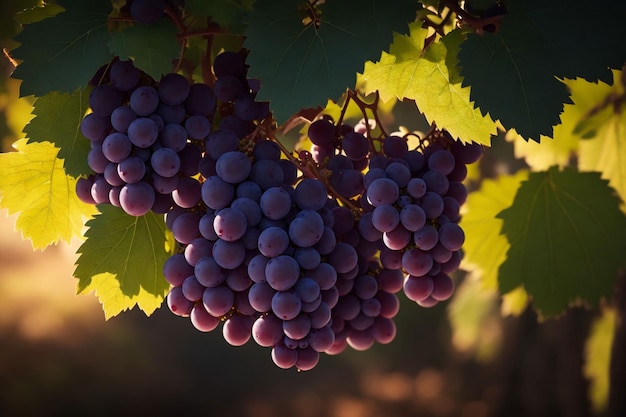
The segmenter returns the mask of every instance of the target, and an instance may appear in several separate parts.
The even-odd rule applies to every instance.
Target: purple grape
[[[192,309],[190,315],[190,319],[194,327],[198,330],[204,332],[209,332],[214,330],[220,324],[220,319],[213,316],[208,313],[202,304],[196,304]]]
[[[138,22],[146,24],[152,24],[158,21],[164,13],[165,9],[165,0],[133,0],[130,6],[130,11],[132,18]]]
[[[194,269],[186,260],[183,254],[175,254],[168,258],[163,265],[163,275],[168,282],[175,287],[180,286],[188,276],[194,274]]]
[[[209,207],[213,209],[218,210],[229,206],[233,199],[235,192],[233,185],[226,182],[217,176],[208,177],[203,184],[201,192],[203,202]]]
[[[162,103],[172,106],[183,104],[188,95],[190,90],[190,85],[185,77],[176,73],[170,73],[161,78],[157,92]]]
[[[217,79],[214,85],[214,92],[216,97],[220,100],[226,102],[231,102],[236,100],[244,91],[244,87],[242,83],[238,77],[230,75],[225,75]]]
[[[111,118],[105,116],[101,116],[94,113],[90,113],[83,118],[80,125],[81,133],[88,139],[93,142],[102,142],[111,131],[112,127]]]
[[[272,298],[271,305],[272,310],[276,316],[284,320],[289,320],[295,318],[300,313],[302,305],[300,299],[294,291],[277,291]]]
[[[411,300],[417,302],[423,301],[429,297],[432,292],[434,287],[432,278],[430,276],[418,277],[413,276],[409,275],[406,279],[404,285],[404,292],[407,297]]]
[[[140,77],[140,71],[134,66],[133,62],[129,60],[127,61],[118,60],[111,65],[110,76],[111,85],[121,91],[129,91],[134,89],[138,82]]]
[[[124,133],[114,132],[105,138],[102,144],[102,151],[105,157],[111,162],[118,163],[122,161],[128,157],[132,149],[132,144],[129,139]]]
[[[215,74],[218,78],[226,76],[234,76],[238,77],[245,74],[244,60],[241,54],[231,51],[224,51],[215,57],[213,64],[213,69]]]
[[[181,125],[173,123],[166,123],[159,136],[160,143],[165,147],[170,148],[177,152],[181,151],[187,144],[187,131]]]
[[[187,133],[190,138],[198,140],[206,139],[209,134],[211,130],[211,124],[207,117],[200,115],[192,115],[187,118],[184,126]]]
[[[145,117],[150,115],[156,110],[159,103],[159,97],[156,89],[150,86],[140,86],[131,93],[129,101],[130,108],[140,117]]]
[[[378,178],[371,183],[367,190],[367,201],[375,207],[387,204],[389,205],[395,203],[399,196],[399,188],[396,182],[388,178]]]
[[[229,242],[233,242],[241,238],[244,234],[247,228],[247,221],[245,215],[238,209],[230,207],[227,207],[216,211],[213,225],[217,236],[221,239]]]
[[[268,227],[261,232],[258,238],[258,249],[264,256],[272,258],[276,257],[282,254],[286,251],[289,244],[289,237],[286,231],[279,227]]]
[[[393,206],[385,204],[380,206],[376,207],[372,213],[372,223],[376,229],[382,232],[390,232],[396,228],[400,222],[400,214],[397,209]]]
[[[137,183],[128,184],[123,187],[120,193],[120,203],[123,210],[128,214],[134,216],[141,216],[147,213],[151,208],[155,200],[155,193],[153,187],[144,182],[135,182]]]
[[[231,183],[239,183],[245,180],[251,172],[252,165],[248,157],[244,153],[237,151],[228,151],[223,154],[217,159],[216,168],[217,175],[225,181]]]
[[[293,243],[301,247],[309,247],[315,245],[320,239],[324,231],[324,224],[322,218],[316,211],[310,210],[301,210],[289,224],[289,237]]]
[[[139,158],[135,156],[131,156],[126,159],[120,162],[117,166],[118,175],[124,182],[128,184],[132,184],[140,182],[144,178],[146,171],[146,166],[144,162]]]
[[[190,115],[201,115],[207,117],[211,117],[215,112],[217,104],[217,101],[211,88],[205,84],[197,83],[190,86],[189,92],[184,102],[185,108]]]
[[[99,116],[110,116],[115,109],[121,105],[124,99],[124,94],[111,85],[107,84],[103,84],[96,87],[91,91],[89,99],[89,107],[92,109],[93,113]]]
[[[293,287],[296,283],[300,275],[300,269],[298,263],[292,257],[284,255],[280,255],[269,260],[266,266],[265,273],[267,283],[274,289],[278,291],[285,291]]]
[[[272,311],[272,303],[273,297],[276,292],[275,290],[271,288],[267,282],[255,282],[250,288],[248,295],[250,304],[255,310],[262,313]]]
[[[171,230],[175,240],[183,244],[187,244],[200,236],[199,227],[200,215],[194,212],[189,212],[178,216],[172,225]]]
[[[203,293],[202,302],[207,312],[215,317],[221,317],[230,311],[234,304],[234,294],[229,288],[224,285],[218,285],[220,286],[206,288]]]
[[[153,153],[151,157],[151,165],[153,170],[159,175],[166,177],[171,177],[177,174],[181,166],[181,162],[177,153],[173,150],[169,148],[160,148]]]
[[[323,183],[318,180],[310,178],[305,178],[298,183],[299,184],[295,187],[294,200],[300,209],[320,210],[326,203],[328,199],[327,191]]]
[[[246,255],[246,250],[242,242],[238,241],[232,242],[226,241],[222,239],[218,239],[214,244],[213,249],[213,256],[216,261],[222,268],[229,269],[234,269],[243,263]]]
[[[183,294],[181,287],[173,287],[170,291],[167,296],[167,304],[171,312],[178,316],[187,317],[190,313],[194,305],[194,303],[186,298]]]
[[[145,117],[139,117],[131,122],[128,127],[128,136],[131,142],[136,146],[140,148],[147,148],[156,142],[159,132],[157,124],[152,119]]]
[[[308,131],[308,136],[313,144],[318,146],[331,148],[335,137],[335,127],[332,123],[325,119],[320,119],[315,121],[309,126]]]
[[[282,340],[284,335],[283,328],[283,320],[279,319],[273,314],[264,314],[255,320],[252,329],[252,336],[256,343],[263,347],[271,347],[277,345]]]

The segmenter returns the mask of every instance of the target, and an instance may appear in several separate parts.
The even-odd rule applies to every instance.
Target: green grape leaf
[[[329,97],[338,97],[355,84],[356,72],[362,70],[363,62],[373,58],[390,42],[392,31],[404,31],[409,22],[414,20],[418,4],[411,0],[396,0],[391,8],[388,3],[377,0],[355,0],[329,1],[320,5],[319,24],[311,23],[305,26],[302,21],[307,17],[308,1],[304,0],[273,1],[260,0],[255,3],[255,11],[248,14],[245,45],[250,51],[247,61],[250,66],[248,75],[262,79],[262,86],[257,96],[258,100],[269,100],[276,120],[281,124],[301,109],[325,104]]]
[[[176,39],[177,27],[166,17],[153,24],[136,23],[121,30],[111,33],[109,44],[112,53],[118,56],[122,60],[132,59],[135,65],[156,80],[160,80],[161,76],[172,71],[173,67],[173,61],[180,56],[180,47]]]
[[[129,216],[121,209],[108,205],[99,205],[100,213],[87,223],[88,229],[85,233],[86,240],[76,252],[80,254],[74,274],[78,281],[78,294],[95,292],[102,304],[106,320],[136,305],[148,315],[155,311],[161,304],[169,289],[169,283],[163,278],[162,267],[169,255],[166,249],[166,227],[162,216],[158,216],[150,212],[140,217]]]
[[[452,136],[466,142],[476,142],[491,146],[491,136],[497,134],[497,124],[488,116],[483,116],[470,100],[470,88],[461,86],[462,80],[456,62],[457,51],[463,37],[458,29],[446,35],[440,42],[434,42],[425,47],[425,42],[428,31],[420,27],[419,22],[410,25],[410,36],[395,34],[388,54],[384,52],[377,63],[366,62],[363,77],[366,82],[366,92],[378,91],[382,100],[387,101],[394,98],[415,100],[419,109],[425,116],[429,123],[435,122],[438,126],[449,131]]]
[[[58,158],[63,159],[66,173],[76,178],[83,175],[88,175],[91,171],[87,163],[87,155],[90,150],[90,141],[83,136],[80,130],[80,123],[88,107],[88,101],[91,88],[86,88],[70,94],[54,92],[49,93],[35,100],[33,113],[34,117],[24,129],[30,143],[49,141],[59,148]]]
[[[607,0],[591,3],[582,0],[547,2],[540,0],[513,0],[507,3],[507,14],[503,16],[499,30],[494,33],[470,34],[462,45],[459,54],[464,84],[472,87],[471,97],[481,109],[501,121],[506,128],[513,128],[524,137],[538,141],[541,135],[552,137],[553,126],[558,125],[564,102],[569,103],[569,94],[566,87],[558,78],[572,78],[581,77],[593,81],[602,80],[611,82],[612,76],[609,68],[620,68],[626,59],[626,53],[622,44],[622,22],[625,10],[624,2],[614,2]],[[579,52],[584,50],[591,53],[581,60]],[[588,19],[593,15],[604,16],[608,19]]]
[[[10,214],[19,213],[15,227],[20,230],[24,238],[29,239],[34,249],[42,249],[61,240],[69,243],[72,238],[81,236],[85,220],[96,212],[95,207],[81,202],[75,194],[76,179],[65,174],[62,160],[58,158],[59,149],[48,142],[27,143],[24,138],[12,144],[16,152],[0,153],[0,205],[8,210]]]
[[[505,236],[501,235],[502,220],[496,217],[498,213],[510,206],[520,185],[528,176],[528,171],[520,171],[514,175],[508,176],[502,175],[495,179],[487,179],[483,180],[479,189],[469,193],[467,200],[462,207],[462,217],[459,224],[464,231],[466,237],[463,247],[464,256],[462,261],[461,268],[479,276],[484,288],[494,290],[498,289],[498,269],[505,260],[509,245]]]
[[[626,246],[626,216],[618,209],[619,200],[606,181],[601,179],[599,173],[581,173],[568,168],[561,171],[555,166],[546,171],[530,174],[528,180],[522,183],[511,206],[497,215],[503,222],[502,231],[506,236],[510,245],[505,262],[499,267],[499,282],[502,293],[523,285],[537,310],[545,317],[557,315],[574,303],[597,304],[600,299],[611,295],[619,268],[626,266],[623,250]]]
[[[210,17],[212,21],[216,23],[221,27],[235,29],[243,29],[241,22],[244,13],[252,11],[255,0],[187,0],[185,3],[185,11],[197,17]]]
[[[580,171],[597,171],[601,173],[603,178],[608,180],[610,185],[618,192],[623,202],[626,202],[626,114],[623,110],[622,112],[614,114],[598,132],[595,138],[581,141],[580,145],[579,164]]]
[[[111,56],[106,46],[109,36],[107,29],[107,19],[112,7],[109,0],[63,0],[58,3],[67,10],[49,18],[26,26],[14,39],[22,44],[11,52],[14,59],[23,60],[13,72],[12,77],[23,80],[20,89],[20,96],[32,95],[42,96],[52,91],[71,92],[87,84],[99,67],[110,60]]]
[[[41,6],[29,8],[15,14],[15,19],[19,24],[24,25],[34,23],[54,16],[63,11],[64,11],[64,8],[56,4],[52,4],[48,3]]]

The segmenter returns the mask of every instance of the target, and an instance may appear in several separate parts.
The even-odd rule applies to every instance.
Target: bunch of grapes
[[[454,286],[449,274],[458,268],[464,236],[458,225],[459,210],[467,194],[462,182],[466,174],[465,165],[479,159],[482,147],[455,143],[445,131],[436,130],[410,151],[405,137],[391,135],[373,141],[368,123],[360,123],[353,127],[324,118],[311,122],[307,133],[313,147],[295,157],[266,133],[273,125],[268,103],[255,100],[260,81],[247,78],[244,54],[223,51],[213,62],[214,84],[191,83],[180,74],[170,73],[156,82],[128,61],[114,61],[90,96],[90,113],[82,119],[81,130],[91,143],[88,162],[93,174],[77,182],[77,194],[85,203],[117,205],[129,215],[140,216],[150,211],[162,215],[178,246],[163,266],[164,277],[171,285],[166,304],[174,314],[189,318],[195,328],[206,333],[221,328],[224,340],[235,347],[252,341],[271,350],[271,358],[279,368],[313,369],[322,354],[338,354],[348,347],[362,351],[377,343],[391,343],[397,331],[393,320],[399,309],[399,291],[426,308],[450,297]]]

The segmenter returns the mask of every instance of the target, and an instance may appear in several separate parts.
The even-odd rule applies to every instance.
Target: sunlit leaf
[[[385,101],[396,97],[400,99],[406,98],[415,100],[418,107],[424,114],[429,123],[435,122],[438,126],[449,131],[452,136],[466,142],[476,142],[491,146],[491,136],[496,134],[496,123],[488,116],[483,116],[470,100],[470,87],[461,87],[462,79],[459,73],[456,56],[462,40],[461,32],[457,30],[449,33],[441,41],[437,41],[425,46],[427,33],[417,22],[410,25],[410,36],[396,34],[388,52],[383,52],[379,61],[375,63],[366,62],[363,74],[368,92],[379,90],[381,98]]]
[[[0,205],[8,209],[10,214],[18,213],[16,228],[21,231],[24,238],[30,239],[34,248],[42,249],[61,240],[68,242],[73,238],[81,236],[85,219],[97,212],[93,206],[83,203],[77,197],[75,191],[76,179],[65,174],[62,160],[58,158],[59,149],[48,142],[28,143],[23,139],[14,143],[15,152],[0,153]]]
[[[462,208],[462,218],[459,224],[465,232],[466,239],[463,246],[464,256],[461,267],[465,270],[478,274],[484,288],[494,290],[498,288],[498,269],[505,259],[509,244],[505,236],[501,235],[502,220],[496,216],[501,211],[511,206],[517,191],[522,181],[526,179],[529,174],[525,170],[511,176],[501,176],[496,179],[484,179],[479,189],[470,193],[466,202]]]
[[[86,240],[78,250],[79,256],[75,273],[78,282],[78,293],[95,292],[102,304],[107,319],[137,305],[148,315],[160,306],[169,289],[169,284],[163,276],[162,267],[168,256],[165,224],[162,216],[158,216],[150,212],[140,217],[129,216],[120,209],[109,205],[100,205],[98,209],[102,212],[87,223],[88,229],[85,234]]]

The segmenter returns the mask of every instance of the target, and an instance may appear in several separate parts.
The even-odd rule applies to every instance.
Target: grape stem
[[[469,13],[464,9],[462,8],[457,0],[442,0],[442,4],[456,14],[461,25],[466,24],[473,28],[477,33],[482,34],[484,31],[484,27],[492,24],[497,26],[501,20],[503,15],[499,15],[486,17],[477,17]]]

